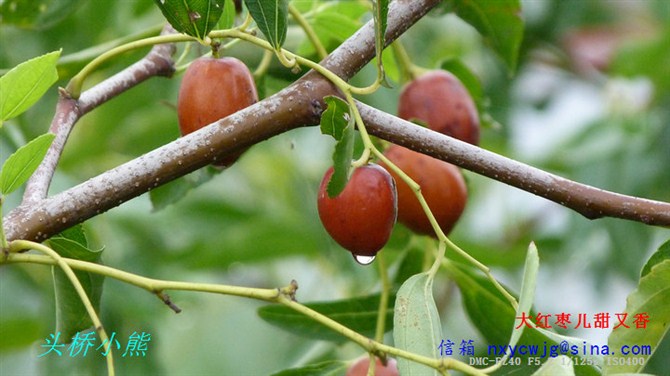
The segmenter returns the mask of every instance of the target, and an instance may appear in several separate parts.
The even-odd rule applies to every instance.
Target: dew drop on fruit
[[[375,259],[375,256],[371,256],[359,255],[352,254],[356,262],[362,265],[368,265],[372,263]]]

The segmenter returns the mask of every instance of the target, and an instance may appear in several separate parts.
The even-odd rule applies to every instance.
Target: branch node
[[[283,295],[287,297],[292,301],[297,302],[296,297],[295,299],[295,294],[298,288],[298,284],[296,280],[291,280],[290,284],[286,287],[279,289],[278,290],[279,295]]]

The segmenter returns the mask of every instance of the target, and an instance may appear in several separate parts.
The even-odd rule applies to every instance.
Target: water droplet
[[[356,262],[362,265],[368,265],[372,263],[375,259],[375,256],[371,256],[359,255],[352,254]]]

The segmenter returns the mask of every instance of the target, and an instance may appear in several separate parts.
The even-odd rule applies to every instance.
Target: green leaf
[[[363,335],[373,337],[375,332],[380,297],[379,293],[374,295],[330,302],[316,302],[304,304],[308,307]],[[271,324],[298,335],[313,339],[331,341],[339,344],[346,342],[347,338],[315,321],[306,319],[304,315],[282,305],[268,305],[259,308],[257,312],[262,319]],[[390,302],[386,316],[386,329],[391,331],[393,322],[393,310]],[[393,299],[391,295],[389,302]]]
[[[518,305],[516,312],[516,317],[521,317],[522,313],[530,314],[534,298],[535,291],[539,266],[539,258],[537,248],[533,242],[531,242],[528,248],[527,255],[524,267],[524,272],[521,289],[521,294],[519,298]],[[516,346],[524,330],[525,325],[521,325],[517,330],[515,322],[509,344],[510,347]]]
[[[5,353],[9,353],[14,350],[19,351],[28,347],[38,338],[44,333],[45,327],[44,318],[39,316],[35,317],[38,313],[28,313],[8,315],[8,312],[3,312],[3,317],[0,321],[0,352]]]
[[[333,136],[337,141],[333,155],[333,160],[334,172],[327,187],[327,192],[330,198],[335,197],[344,190],[351,174],[351,161],[353,157],[354,149],[354,118],[350,111],[349,104],[340,98],[332,96],[324,97],[327,106],[326,110],[322,113],[321,122],[321,133]]]
[[[93,324],[82,302],[71,281],[59,267],[53,266],[52,273],[54,281],[56,301],[56,331],[62,333],[65,341],[71,339],[76,333],[90,328]],[[89,249],[83,229],[78,226],[50,239],[48,243],[51,248],[63,257],[91,262],[100,263],[101,250],[94,251]],[[75,275],[81,284],[95,310],[99,312],[104,277],[94,273],[79,271],[75,271]]]
[[[652,354],[643,354],[635,355],[622,353],[624,345],[629,351],[638,346],[642,349],[649,348],[651,353],[657,349],[662,340],[667,334],[670,327],[670,260],[666,259],[653,266],[650,271],[641,277],[637,289],[628,296],[625,312],[628,316],[627,323],[631,323],[630,328],[620,327],[613,330],[608,339],[608,345],[613,351],[609,354],[610,359],[619,359],[623,357],[632,356],[641,359],[647,360]],[[603,370],[603,374],[633,373],[641,371],[646,362],[612,362],[606,361]],[[647,314],[649,319],[644,328],[637,328],[633,322],[638,314]]]
[[[428,273],[421,273],[411,277],[402,285],[397,294],[395,306],[393,338],[396,347],[417,354],[433,358],[437,357],[438,341],[442,335],[440,322],[432,291],[433,280]],[[437,375],[437,371],[424,365],[407,360],[403,358],[398,358],[398,369],[401,375]]]
[[[561,355],[555,358],[551,358],[544,363],[532,376],[575,376],[572,359],[564,355]]]
[[[510,73],[516,69],[520,47],[523,38],[524,24],[522,17],[521,5],[519,0],[445,0],[447,10],[454,12],[457,16],[473,26],[483,37],[486,42],[491,46],[507,65]]]
[[[58,77],[56,66],[57,61],[60,56],[61,51],[59,50],[32,59],[24,62],[16,66],[0,78],[0,128],[5,120],[18,116],[39,100],[50,87],[57,81]]]
[[[30,142],[20,148],[5,161],[0,172],[0,194],[6,195],[12,192],[25,183],[37,168],[43,159],[55,136],[54,134],[46,133],[34,139]]]
[[[233,27],[235,19],[236,13],[235,5],[233,0],[225,0],[225,3],[222,14],[217,25],[217,29],[229,29]]]
[[[349,366],[349,362],[339,361],[327,361],[320,363],[309,365],[303,367],[284,370],[273,374],[270,376],[340,376],[344,374]]]
[[[288,11],[288,0],[244,0],[246,6],[255,22],[270,44],[278,51],[283,46],[287,33]]]
[[[344,132],[342,140],[336,144],[333,156],[334,172],[327,187],[327,194],[332,198],[340,194],[344,189],[352,173],[351,166],[351,162],[354,151],[354,135],[353,124],[350,123],[344,130]]]
[[[350,112],[348,103],[339,97],[331,96],[324,97],[324,100],[328,106],[322,114],[320,126],[322,134],[330,135],[338,141],[339,141],[343,138],[344,130],[347,126],[349,122],[348,117],[349,112]]]
[[[13,25],[24,28],[41,30],[46,29],[58,23],[63,20],[76,10],[83,2],[76,0],[13,0],[11,1],[0,1],[0,20],[3,25]]]
[[[352,19],[338,12],[332,12],[323,12],[316,14],[313,27],[317,33],[326,35],[332,38],[336,41],[340,43],[348,38],[360,28],[361,23],[355,19]]]
[[[153,189],[149,193],[150,200],[154,211],[155,212],[159,211],[177,202],[186,196],[188,192],[192,189],[192,186],[185,177],[182,177],[174,180],[168,183]]]
[[[385,34],[387,26],[387,21],[389,1],[387,0],[373,0],[373,16],[375,28],[375,48],[377,60],[377,65],[378,71],[382,72],[384,71],[382,54],[385,47]]]
[[[327,50],[332,50],[338,46],[356,32],[362,25],[362,20],[363,16],[368,14],[368,9],[365,2],[327,2],[320,6],[315,8],[311,4],[302,11],[310,13],[307,19],[319,39]],[[310,40],[305,38],[300,45],[297,51],[299,55],[308,56],[312,55],[316,52]],[[294,3],[296,8],[300,8],[300,2]]]
[[[642,269],[640,277],[641,278],[647,275],[651,270],[654,266],[666,260],[670,260],[670,239],[662,245],[659,248],[649,259]]]
[[[154,0],[157,5],[169,23],[178,31],[202,40],[218,22],[224,10],[225,0]]]
[[[79,224],[72,227],[60,233],[58,237],[67,239],[73,241],[78,244],[85,248],[89,247],[88,246],[88,241],[84,230],[83,225]],[[87,257],[89,252],[80,251],[84,257]]]

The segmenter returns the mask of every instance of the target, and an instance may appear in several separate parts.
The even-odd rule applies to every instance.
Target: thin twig
[[[375,341],[296,301],[295,294],[298,287],[296,282],[292,281],[288,286],[276,289],[267,289],[216,284],[185,282],[153,279],[123,271],[107,266],[75,259],[60,258],[60,262],[70,268],[106,276],[144,289],[151,292],[169,290],[194,291],[244,297],[283,305],[346,337],[369,352],[375,354],[381,353],[405,358],[437,369],[443,373],[450,368],[467,374],[481,376],[486,375],[478,369],[458,360],[449,358],[433,358],[413,353]],[[48,265],[56,265],[59,261],[41,255],[11,253],[7,260],[0,260],[0,265],[15,263],[30,263]]]

